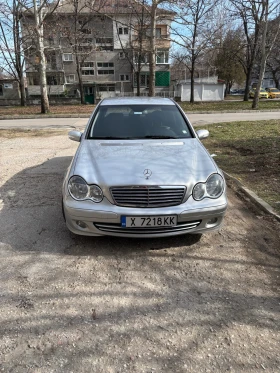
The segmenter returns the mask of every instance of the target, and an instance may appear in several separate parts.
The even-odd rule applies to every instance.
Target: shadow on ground
[[[279,371],[279,300],[276,290],[279,273],[276,232],[263,217],[256,218],[232,193],[225,226],[221,231],[203,236],[198,243],[195,236],[188,235],[162,239],[126,239],[106,237],[72,237],[66,228],[61,213],[61,188],[63,176],[70,162],[70,157],[56,157],[36,167],[25,169],[6,182],[1,188],[3,207],[1,211],[1,243],[0,286],[2,306],[0,320],[1,370],[27,372],[33,371],[86,372],[246,372]],[[265,224],[267,229],[265,235],[261,229]]]

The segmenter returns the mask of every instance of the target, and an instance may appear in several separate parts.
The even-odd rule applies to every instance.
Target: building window
[[[99,85],[98,88],[99,92],[114,92],[115,90],[115,86],[113,85]]]
[[[161,28],[156,28],[156,38],[161,38]]]
[[[73,57],[72,53],[63,53],[63,61],[67,62],[65,61],[71,61],[72,62],[73,61]]]
[[[107,70],[100,70],[96,71],[98,72],[98,75],[112,75],[114,74],[114,70],[109,70],[105,69]]]
[[[96,50],[101,51],[113,51],[113,46],[98,46],[96,49]]]
[[[141,64],[145,64],[148,63],[148,55],[144,54],[140,55],[140,59],[139,56],[139,55],[137,52],[134,56],[134,63],[137,63],[135,64],[139,63],[139,59]]]
[[[90,95],[94,94],[94,88],[92,87],[84,87],[84,92],[85,94]]]
[[[97,37],[96,40],[96,44],[113,44],[113,38],[101,37]]]
[[[118,30],[119,35],[128,35],[128,28],[126,27],[119,27]]]
[[[93,75],[94,75],[94,70],[92,69],[90,70],[82,70],[82,75],[86,76]]]
[[[93,48],[89,45],[80,45],[82,46],[78,46],[78,51],[82,53],[89,53],[92,49]]]
[[[94,66],[94,62],[92,61],[86,61],[84,62],[83,62],[81,66],[83,70],[84,69],[93,68]]]
[[[65,76],[66,80],[66,83],[74,83],[75,81],[75,74],[70,74]]]
[[[168,51],[157,51],[156,56],[156,63],[159,64],[168,64],[169,58],[169,56]]]
[[[145,87],[147,87],[149,84],[149,75],[144,73],[142,74],[141,72],[140,77],[140,86]],[[134,75],[134,84],[136,87],[137,83],[137,77],[135,73]]]
[[[128,74],[120,74],[120,81],[125,81],[129,82],[130,80],[130,75]]]
[[[86,61],[82,63],[81,66],[82,75],[94,75],[94,62],[92,61]]]
[[[82,40],[81,38],[79,42],[82,43],[92,44],[93,43],[93,39],[91,38],[82,38]]]
[[[97,62],[97,74],[100,75],[113,75],[114,73],[114,69],[111,68],[114,68],[114,63],[110,62]]]
[[[3,94],[3,85],[0,85],[0,96],[3,96],[4,92]]]
[[[88,35],[91,34],[91,29],[86,28],[82,28],[80,31],[84,34]]]

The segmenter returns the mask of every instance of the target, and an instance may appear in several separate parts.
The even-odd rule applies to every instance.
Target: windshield
[[[186,122],[178,108],[174,105],[118,105],[112,106],[100,105],[98,111],[91,125],[87,139],[167,139],[188,138],[193,137]]]
[[[273,91],[271,92],[280,92],[277,88],[273,88],[269,90]]]

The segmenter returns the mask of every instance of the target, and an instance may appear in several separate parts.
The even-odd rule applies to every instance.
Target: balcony
[[[155,44],[156,48],[164,49],[168,49],[172,46],[171,45],[170,35],[166,34],[168,35],[161,35],[160,37],[156,37]],[[142,41],[142,46],[144,50],[150,50],[150,39],[147,35]],[[132,44],[133,48],[137,48],[139,45],[139,39],[138,35],[133,35],[132,38]]]

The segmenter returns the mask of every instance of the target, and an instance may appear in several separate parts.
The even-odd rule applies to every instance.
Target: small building
[[[11,105],[18,105],[20,102],[20,96],[19,85],[17,81],[15,79],[11,78],[0,78],[0,106]]]
[[[206,78],[196,78],[194,84],[194,99],[196,102],[207,101],[220,101],[224,100],[225,84],[219,81],[217,76]],[[174,88],[175,96],[181,99],[181,101],[190,101],[191,89],[191,80],[182,80],[180,81],[175,81]]]

